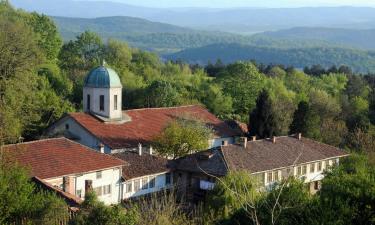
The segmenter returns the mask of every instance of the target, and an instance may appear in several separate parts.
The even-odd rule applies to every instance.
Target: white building
[[[113,156],[118,158],[127,162],[127,165],[124,166],[122,172],[123,184],[123,198],[124,200],[138,197],[164,191],[169,189],[173,187],[173,173],[171,169],[170,170],[169,160],[164,158],[153,155],[147,154],[142,154],[142,152],[123,152],[121,153],[113,154]]]
[[[84,112],[80,113],[71,113],[66,115],[48,128],[46,132],[49,135],[54,135],[63,134],[67,137],[91,148],[98,150],[102,149],[106,153],[114,153],[121,152],[125,150],[133,150],[137,151],[140,143],[147,153],[151,147],[150,143],[154,137],[161,133],[170,121],[180,118],[187,118],[201,121],[205,123],[214,130],[214,137],[210,140],[208,140],[210,147],[216,147],[222,145],[223,141],[234,142],[234,137],[242,135],[239,132],[231,128],[224,122],[219,119],[202,106],[195,105],[165,108],[149,108],[129,110],[122,111],[122,86],[119,78],[115,71],[104,66],[101,66],[91,71],[86,77],[83,90],[83,102]]]
[[[64,196],[74,196],[84,201],[85,193],[90,190],[95,191],[99,200],[103,201],[106,205],[119,203],[122,199],[122,167],[127,163],[117,158],[96,152],[78,143],[76,143],[65,138],[54,138],[12,145],[3,146],[4,151],[14,157],[19,164],[30,169],[30,176],[48,184],[63,192],[68,194]]]
[[[175,181],[180,188],[182,192],[186,192],[187,196],[201,196],[208,190],[212,189],[216,181],[215,177],[221,177],[226,175],[231,171],[247,171],[259,181],[260,187],[268,189],[277,182],[293,176],[302,180],[309,188],[311,193],[314,193],[320,189],[321,180],[324,178],[324,171],[337,164],[344,157],[349,156],[346,152],[338,148],[303,137],[299,135],[276,137],[269,139],[256,140],[248,141],[246,137],[236,144],[225,144],[219,148],[193,154],[179,159],[174,163],[175,167],[174,177]]]

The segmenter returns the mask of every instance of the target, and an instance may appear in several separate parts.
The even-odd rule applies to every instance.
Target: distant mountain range
[[[52,17],[59,29],[65,41],[73,39],[82,32],[89,30],[98,33],[104,39],[113,38],[122,40],[128,42],[131,46],[163,53],[170,53],[190,48],[194,48],[217,43],[237,43],[273,47],[282,47],[286,48],[293,47],[302,47],[331,46],[330,43],[322,41],[302,41],[272,38],[265,35],[251,36],[222,32],[206,31],[195,30],[163,23],[154,22],[143,19],[131,17],[118,16],[116,17],[106,17],[89,19],[85,18]]]
[[[284,8],[275,9],[269,8],[244,8],[222,9],[192,8],[175,8],[169,9],[151,8],[135,6],[114,2],[59,0],[11,0],[11,3],[18,7],[31,11],[41,12],[53,16],[90,18],[114,16],[124,16],[137,17],[159,22],[208,30],[217,30],[229,32],[250,33],[291,28],[296,27],[325,27],[344,28],[367,29],[375,27],[375,9],[367,7],[330,7]]]
[[[292,66],[299,68],[319,64],[325,67],[329,67],[333,65],[347,65],[353,68],[355,71],[364,73],[371,72],[375,72],[375,52],[370,52],[358,50],[332,47],[295,48],[285,49],[264,47],[236,44],[215,44],[198,48],[184,50],[180,52],[163,56],[167,59],[172,60],[181,60],[192,63],[205,64],[208,62],[214,62],[218,59],[220,59],[225,63],[229,63],[240,60],[245,61],[254,60],[260,63],[271,64],[280,64]]]

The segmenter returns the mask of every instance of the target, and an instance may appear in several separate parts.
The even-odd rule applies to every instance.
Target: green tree
[[[307,123],[309,111],[309,105],[307,102],[303,101],[301,101],[298,105],[298,107],[294,114],[292,123],[290,126],[290,134],[294,134],[299,133],[306,134],[307,132]]]
[[[207,204],[206,213],[213,214],[216,222],[227,220],[239,210],[243,208],[248,209],[246,216],[252,217],[252,222],[256,215],[257,211],[252,209],[258,209],[258,202],[262,196],[261,192],[257,190],[258,186],[257,182],[251,177],[247,171],[238,171],[234,172],[230,172],[223,178],[218,179],[214,188],[209,194],[207,200]]]
[[[251,63],[247,63],[239,62],[227,66],[225,70],[219,74],[218,79],[219,84],[223,87],[224,92],[232,97],[233,103],[234,113],[240,115],[243,121],[245,121],[249,111],[253,110],[255,106],[255,102],[259,93],[263,89],[264,85],[265,76],[259,72],[257,68]]]
[[[38,45],[40,49],[44,52],[47,59],[50,60],[56,60],[62,44],[62,41],[57,29],[53,21],[50,17],[33,12],[33,13],[29,14],[27,18],[27,23],[31,26],[33,30],[37,35]]]
[[[138,216],[137,212],[133,209],[125,209],[118,205],[116,206],[105,206],[103,202],[98,201],[94,193],[92,192],[87,194],[78,215],[71,220],[68,224],[75,225],[136,225],[138,220]]]
[[[341,162],[340,166],[327,173],[325,178],[322,183],[322,189],[320,190],[319,197],[322,210],[321,211],[320,217],[325,224],[373,224],[375,220],[375,211],[374,207],[375,197],[375,185],[374,166],[368,163],[366,157],[358,155],[353,155]]]
[[[146,99],[146,105],[149,107],[166,107],[177,106],[179,103],[179,99],[180,97],[176,89],[169,82],[165,81],[155,81],[146,89],[145,93]]]
[[[254,110],[250,113],[249,124],[248,126],[250,135],[255,136],[262,138],[268,138],[277,135],[277,125],[274,114],[271,100],[267,91],[263,90],[260,94],[256,102],[256,106]]]
[[[157,151],[160,155],[176,158],[181,157],[196,151],[205,150],[209,147],[209,140],[212,136],[212,130],[203,123],[189,119],[189,118],[186,119],[182,118],[171,122],[162,132],[160,135],[155,138],[152,145]]]

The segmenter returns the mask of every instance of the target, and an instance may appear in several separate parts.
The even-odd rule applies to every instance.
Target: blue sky
[[[370,6],[375,7],[375,0],[100,0],[103,1],[113,1],[126,3],[136,5],[146,6],[153,7],[208,7],[215,8],[238,7],[293,7],[316,6]]]

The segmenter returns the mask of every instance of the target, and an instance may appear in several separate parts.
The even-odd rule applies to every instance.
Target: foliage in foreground
[[[9,154],[6,154],[2,151],[0,151],[0,224],[8,224],[25,219],[30,225],[49,225],[54,223],[60,219],[68,217],[68,207],[64,201],[53,194],[37,189],[35,185],[30,180],[27,170],[14,164],[14,162]]]
[[[215,215],[210,223],[219,224],[254,224],[258,225],[265,224],[280,224],[284,225],[301,224],[309,224],[313,225],[322,224],[329,224],[342,225],[351,224],[355,225],[360,224],[374,224],[375,220],[374,192],[375,188],[374,165],[369,163],[366,156],[354,154],[348,158],[343,160],[339,167],[332,168],[330,171],[326,171],[326,177],[322,183],[322,189],[315,195],[310,195],[305,185],[301,181],[293,179],[285,180],[273,186],[270,191],[264,193],[257,198],[252,197],[246,200],[243,196],[254,196],[257,191],[254,184],[246,173],[242,172],[230,174],[228,177],[221,180],[210,195],[205,215]]]

